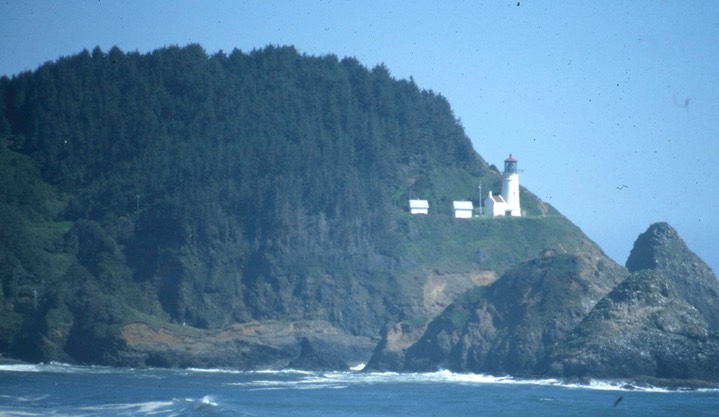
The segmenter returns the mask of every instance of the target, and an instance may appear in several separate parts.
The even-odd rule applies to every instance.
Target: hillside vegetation
[[[399,321],[432,314],[477,282],[471,274],[489,270],[496,275],[548,248],[571,253],[588,251],[604,256],[574,225],[523,188],[521,196],[527,219],[452,219],[451,200],[476,199],[476,189],[500,191],[500,175],[475,152],[443,96],[419,88],[412,80],[395,80],[383,65],[368,70],[353,58],[304,56],[291,47],[269,47],[247,53],[237,50],[209,55],[198,45],[165,48],[146,54],[93,50],[47,63],[36,70],[0,80],[0,279],[0,353],[32,361],[53,360],[127,364],[120,353],[150,345],[135,337],[135,346],[121,336],[133,322],[185,337],[197,337],[241,323],[323,323],[314,334],[337,334],[375,340],[383,329]],[[427,307],[425,296],[429,276],[452,276],[451,289],[436,288],[435,306]],[[414,217],[407,213],[407,199],[420,197],[430,200],[430,216]],[[297,353],[305,335],[297,335],[297,344],[283,342]],[[244,365],[251,366],[256,357],[247,352]]]

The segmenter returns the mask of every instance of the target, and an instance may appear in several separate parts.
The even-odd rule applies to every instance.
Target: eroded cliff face
[[[220,329],[199,329],[189,326],[136,322],[122,326],[120,333],[120,342],[113,352],[102,359],[104,363],[122,366],[201,367],[229,367],[237,369],[274,369],[288,367],[296,369],[329,370],[344,370],[349,366],[366,362],[377,343],[376,338],[353,334],[325,320],[262,320],[233,324]],[[470,288],[492,282],[497,278],[493,271],[479,271],[462,274],[445,274],[433,271],[426,276],[415,308],[424,315],[429,314],[436,315],[460,294]],[[407,341],[402,332],[406,325],[397,324],[396,338],[390,337],[389,349],[401,350],[417,340],[421,332]]]
[[[333,369],[341,370],[347,368],[347,363],[354,364],[363,361],[376,342],[367,337],[351,335],[327,322],[306,320],[302,321],[256,321],[232,325],[220,330],[203,330],[181,326],[168,326],[154,327],[144,323],[132,323],[122,327],[121,336],[124,346],[116,351],[116,356],[107,358],[107,362],[125,366],[193,367],[247,369],[276,369],[285,367],[289,364],[305,369],[327,369],[331,364]],[[336,358],[331,361],[327,358]]]
[[[717,323],[719,316],[719,283],[710,268],[689,250],[673,228],[664,222],[653,225],[637,239],[626,266],[633,273],[606,296],[568,337],[564,342],[555,348],[548,363],[547,372],[568,377],[579,376],[630,378],[694,379],[713,381],[719,380],[719,341]]]
[[[417,310],[421,312],[418,317],[408,320],[402,320],[384,331],[380,341],[365,368],[380,371],[400,369],[404,366],[405,355],[408,348],[415,344],[424,333],[431,319],[437,316],[449,305],[466,291],[489,285],[496,281],[498,275],[492,270],[478,270],[463,274],[442,274],[435,270],[430,272],[427,276],[422,287],[422,302]]]
[[[626,275],[625,270],[604,256],[558,254],[548,250],[541,256],[511,269],[492,285],[471,290],[451,305],[429,325],[417,342],[405,348],[405,357],[395,365],[402,370],[427,371],[443,368],[459,371],[491,373],[532,374],[552,346],[572,330],[603,296]],[[377,359],[389,356],[384,352],[377,351],[370,365],[381,369],[391,367],[391,363]],[[397,336],[398,328],[387,333],[387,343]]]

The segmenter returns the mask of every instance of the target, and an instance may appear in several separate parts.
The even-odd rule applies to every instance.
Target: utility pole
[[[478,200],[480,218],[481,217],[483,216],[482,203],[482,186],[480,182],[478,189],[479,187],[479,202]]]

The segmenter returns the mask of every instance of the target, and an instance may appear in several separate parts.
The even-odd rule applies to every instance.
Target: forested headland
[[[346,335],[376,341],[382,331],[400,320],[427,320],[469,286],[477,284],[476,270],[493,277],[548,247],[567,252],[602,251],[553,209],[522,188],[523,207],[529,216],[521,219],[452,219],[451,201],[467,199],[477,202],[477,185],[499,193],[501,175],[478,155],[444,96],[419,88],[413,80],[395,80],[384,65],[368,69],[352,58],[306,56],[289,47],[271,46],[254,51],[207,54],[200,45],[162,48],[147,54],[95,49],[47,63],[35,70],[0,79],[0,306],[0,353],[30,361],[61,360],[94,363],[126,364],[116,353],[129,349],[123,331],[129,323],[143,323],[154,329],[203,332],[249,322],[321,322]],[[430,201],[431,215],[419,218],[407,214],[407,199],[422,198]],[[455,284],[435,288],[430,285],[438,275]],[[440,291],[435,299],[428,300],[427,290]]]

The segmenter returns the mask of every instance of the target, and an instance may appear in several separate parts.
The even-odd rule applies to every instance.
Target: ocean
[[[556,380],[524,380],[447,372],[398,374],[394,373],[276,371],[242,371],[202,369],[128,369],[77,366],[52,363],[36,365],[0,365],[0,416],[340,416],[582,416],[719,416],[719,390],[671,390],[659,388],[628,388],[621,383],[596,381],[588,385],[564,384]]]

